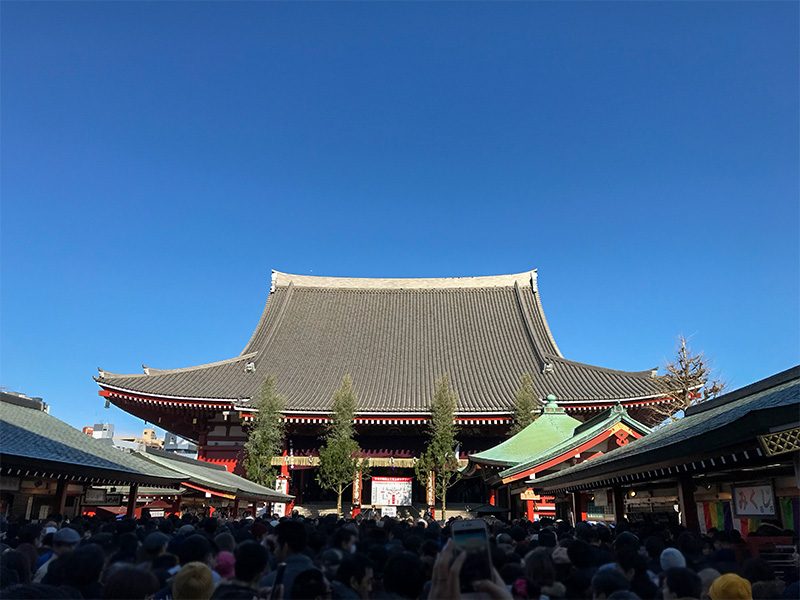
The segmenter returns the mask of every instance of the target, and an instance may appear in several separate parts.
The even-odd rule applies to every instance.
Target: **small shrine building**
[[[524,429],[495,447],[470,455],[463,473],[465,477],[480,477],[489,490],[489,504],[507,507],[513,516],[525,515],[530,520],[546,517],[566,517],[557,514],[554,496],[537,495],[532,485],[536,479],[555,473],[579,463],[599,457],[649,433],[651,429],[629,416],[620,403],[582,423],[557,404],[554,396],[550,395],[540,415]],[[587,521],[590,510],[591,495],[579,495],[573,510],[576,518]]]

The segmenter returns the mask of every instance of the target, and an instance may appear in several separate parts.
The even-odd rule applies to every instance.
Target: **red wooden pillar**
[[[679,500],[681,519],[681,524],[690,531],[696,533],[700,533],[697,509],[697,505],[694,496],[694,484],[690,476],[679,476]]]
[[[529,499],[525,501],[526,503],[526,515],[528,520],[531,521],[535,520],[535,511],[534,500]]]
[[[131,484],[129,490],[129,496],[126,511],[126,516],[133,518],[135,515],[136,502],[138,493],[138,484]]]
[[[573,492],[572,496],[573,502],[573,513],[576,521],[587,521],[588,519],[587,506],[588,500],[584,493],[578,492]]]

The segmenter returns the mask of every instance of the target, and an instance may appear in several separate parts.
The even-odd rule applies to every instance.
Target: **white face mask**
[[[353,554],[356,552],[356,545],[355,543],[350,546],[350,553]]]

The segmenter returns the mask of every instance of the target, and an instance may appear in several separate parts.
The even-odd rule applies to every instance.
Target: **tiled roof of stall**
[[[542,398],[554,393],[562,404],[655,398],[665,394],[664,380],[648,371],[634,372],[613,370],[568,360],[561,355],[547,324],[539,295],[536,271],[512,275],[434,279],[371,279],[304,276],[273,272],[273,285],[255,331],[240,356],[219,362],[181,369],[162,370],[145,367],[145,374],[120,375],[102,371],[96,379],[104,389],[157,398],[226,400],[243,407],[256,396],[266,374],[276,375],[278,391],[287,398],[286,410],[327,410],[333,393],[346,373],[352,376],[361,412],[428,412],[436,378],[446,372],[459,396],[458,411],[465,413],[508,412],[513,405],[515,392],[524,373],[532,373],[535,392]]]
[[[178,485],[182,477],[173,471],[143,460],[137,456],[102,442],[76,429],[45,412],[30,399],[19,399],[3,392],[0,408],[0,457],[3,468],[15,465],[30,465],[32,470],[57,473],[78,470],[87,477],[157,485]]]
[[[260,499],[275,502],[289,502],[295,497],[262,486],[230,472],[222,465],[216,465],[167,452],[151,448],[147,448],[141,455],[145,460],[179,473],[183,476],[183,481],[240,497]]]
[[[612,452],[540,479],[535,483],[543,489],[552,489],[578,482],[600,480],[614,473],[621,473],[631,469],[642,469],[655,463],[693,460],[693,453],[705,453],[711,456],[720,449],[795,423],[800,415],[800,367],[794,367],[766,379],[687,409],[684,417],[668,424]]]

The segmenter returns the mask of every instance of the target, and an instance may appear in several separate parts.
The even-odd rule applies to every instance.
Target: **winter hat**
[[[68,527],[59,530],[53,534],[53,544],[74,545],[80,543],[81,537],[77,531]]]
[[[660,564],[663,571],[673,568],[686,568],[686,561],[682,553],[678,550],[674,548],[667,548],[660,554]]]
[[[753,598],[749,581],[733,573],[728,573],[716,579],[712,584],[709,590],[709,595],[712,600],[751,600]]]
[[[234,555],[227,551],[221,551],[217,556],[217,562],[214,570],[224,579],[232,579],[235,574],[235,559]]]

